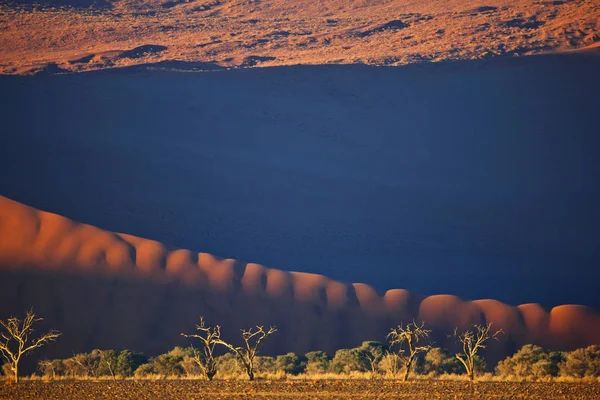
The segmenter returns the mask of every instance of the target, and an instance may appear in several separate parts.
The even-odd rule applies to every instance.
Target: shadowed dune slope
[[[49,349],[50,356],[65,355],[94,348],[133,348],[153,355],[183,341],[178,333],[191,330],[198,315],[204,315],[210,323],[222,323],[227,338],[232,338],[238,328],[259,324],[275,324],[281,331],[268,343],[267,352],[276,353],[291,351],[299,353],[320,349],[331,352],[340,347],[353,346],[366,339],[381,340],[388,329],[401,321],[423,320],[434,329],[438,345],[447,345],[445,336],[456,327],[462,329],[473,323],[491,322],[508,333],[498,343],[490,346],[488,356],[493,361],[527,343],[535,343],[549,348],[566,349],[600,342],[600,315],[588,307],[572,305],[557,306],[548,312],[535,303],[513,307],[494,300],[465,301],[451,295],[437,295],[424,298],[401,289],[390,290],[382,295],[367,285],[342,283],[320,275],[277,270],[181,249],[171,248],[155,241],[103,230],[50,213],[37,210],[4,197],[0,197],[0,319],[32,305],[47,319],[43,322],[64,332],[64,337]]]
[[[563,304],[583,304],[600,309],[596,286],[600,276],[600,238],[596,233],[600,222],[600,139],[597,119],[600,59],[594,52],[392,67],[330,65],[242,69],[194,73],[162,71],[115,70],[53,76],[0,76],[0,194],[16,201],[110,231],[123,232],[183,248],[295,271],[322,274],[341,281],[366,283],[381,291],[403,286],[421,294],[451,293],[463,298],[493,298],[510,304],[539,303],[547,307]],[[215,65],[166,63],[163,68],[210,69]]]

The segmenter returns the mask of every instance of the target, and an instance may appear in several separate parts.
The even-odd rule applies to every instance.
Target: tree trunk
[[[16,364],[13,369],[14,373],[14,377],[15,383],[19,383],[18,368],[18,364]]]
[[[254,372],[253,370],[249,368],[247,371],[248,377],[249,375],[249,380],[252,381],[254,380]]]
[[[474,381],[474,369],[470,369],[468,372],[468,376],[470,380],[470,381]]]
[[[407,363],[406,365],[405,363],[405,371],[403,379],[405,381],[407,381],[409,376],[411,365],[411,363]]]

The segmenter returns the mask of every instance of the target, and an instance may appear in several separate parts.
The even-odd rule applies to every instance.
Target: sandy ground
[[[532,399],[557,400],[594,399],[600,397],[600,384],[562,383],[531,383],[481,382],[474,384],[463,382],[421,381],[404,383],[396,381],[362,381],[358,380],[330,381],[260,382],[216,381],[211,383],[199,381],[181,381],[58,382],[24,382],[18,386],[0,386],[0,399],[70,399],[93,398],[132,399],[167,398],[174,399],[332,399],[344,399],[348,398],[375,399],[423,398],[432,399]]]

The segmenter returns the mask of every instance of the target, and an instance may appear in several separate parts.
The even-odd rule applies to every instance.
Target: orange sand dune
[[[63,356],[97,347],[132,348],[153,354],[181,343],[180,331],[190,331],[199,315],[204,315],[210,323],[223,323],[225,335],[231,338],[239,328],[259,324],[273,324],[279,326],[279,334],[267,345],[270,353],[293,351],[300,353],[320,349],[331,352],[340,347],[352,346],[366,339],[382,340],[388,329],[401,321],[422,320],[435,331],[436,345],[447,346],[446,334],[456,327],[463,329],[473,323],[490,322],[507,332],[498,344],[489,347],[489,359],[497,359],[527,343],[535,343],[549,348],[566,349],[600,343],[600,314],[588,307],[572,305],[558,306],[548,312],[535,303],[515,307],[493,300],[466,301],[452,295],[437,295],[424,298],[401,289],[390,290],[381,295],[368,285],[342,283],[320,275],[283,271],[166,246],[158,242],[129,235],[109,232],[50,213],[37,210],[0,196],[0,317],[19,312],[32,304],[46,318],[45,323],[64,332],[64,336],[50,351]]]
[[[329,64],[405,65],[417,62],[488,58],[494,56],[524,55],[580,48],[600,42],[600,4],[595,0],[566,1],[562,0],[489,0],[485,2],[473,0],[420,0],[412,1],[370,0],[345,1],[335,0],[310,1],[268,0],[197,0],[191,1],[141,0],[13,0],[0,9],[0,73],[13,74],[42,72],[58,73],[144,65],[154,68],[178,69],[188,63],[188,68],[194,69],[311,64]],[[41,7],[32,7],[30,3],[41,3]]]

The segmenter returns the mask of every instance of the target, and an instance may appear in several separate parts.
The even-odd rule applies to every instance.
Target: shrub
[[[154,365],[150,363],[140,365],[136,370],[135,369],[134,376],[140,378],[146,377],[150,375],[155,375],[156,373],[155,368],[154,370]]]
[[[119,353],[117,360],[116,374],[124,377],[128,377],[133,376],[134,372],[143,364],[147,363],[148,360],[144,354],[127,350],[124,350]]]
[[[256,356],[255,361],[255,368],[258,372],[267,373],[276,373],[278,368],[275,357],[265,356]]]
[[[365,353],[359,348],[353,348],[351,349],[341,349],[336,352],[329,366],[330,372],[337,373],[366,372],[370,371],[370,367],[368,359],[365,357]]]
[[[313,351],[305,354],[306,361],[306,373],[311,374],[320,374],[325,373],[329,370],[330,358],[326,353],[322,351]]]
[[[293,375],[297,375],[301,373],[305,372],[306,367],[307,363],[305,358],[297,356],[295,353],[287,353],[289,354],[277,356],[275,363],[276,369],[278,371],[282,371],[287,374]]]
[[[448,354],[448,352],[441,348],[437,347],[429,350],[425,355],[421,364],[420,372],[426,375],[430,375],[437,376],[441,374],[460,374],[462,371],[462,366],[457,358]]]
[[[74,355],[74,356],[64,360],[65,375],[75,377],[97,377],[98,368],[100,364],[101,357],[99,350],[95,350],[90,353],[83,353]]]
[[[227,353],[223,355],[216,358],[218,365],[218,373],[222,375],[235,375],[239,374],[243,372],[242,366],[237,356],[231,353]]]
[[[496,374],[501,377],[505,378],[512,377],[519,379],[532,380],[542,379],[546,377],[553,377],[558,375],[559,368],[558,366],[561,361],[561,354],[556,352],[549,353],[539,346],[533,345],[525,345],[516,353],[512,356],[502,361],[500,361],[496,368]]]
[[[379,370],[390,376],[395,377],[403,370],[403,366],[399,356],[394,352],[387,352],[380,361],[378,366]]]
[[[587,377],[600,377],[600,345],[593,345],[586,348],[578,349],[565,354],[565,358],[564,362],[560,364],[560,375],[565,376],[580,378]]]
[[[150,360],[151,363],[156,374],[163,376],[182,376],[185,372],[181,364],[186,357],[190,357],[190,351],[180,347],[176,347],[166,354],[162,354]]]
[[[7,377],[11,376],[13,373],[11,369],[11,367],[9,363],[4,363],[2,366],[1,370],[0,368],[0,375]]]

